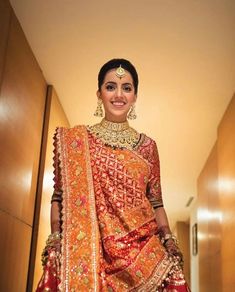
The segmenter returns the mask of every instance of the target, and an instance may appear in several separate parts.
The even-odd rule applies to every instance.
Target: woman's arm
[[[61,232],[61,203],[57,201],[52,201],[51,206],[51,233],[57,232]]]
[[[59,252],[60,252],[61,244],[60,239],[61,241],[61,219],[62,199],[62,191],[55,190],[52,196],[51,203],[50,221],[51,223],[51,233],[48,238],[47,243],[47,247],[45,248],[46,252],[48,248],[54,248]]]
[[[151,172],[147,188],[147,196],[155,211],[155,216],[158,227],[158,234],[161,241],[167,251],[170,255],[178,257],[181,264],[182,262],[182,254],[179,249],[177,241],[175,237],[172,233],[170,229],[168,219],[165,211],[163,202],[162,197],[160,177],[160,165],[158,151],[156,143],[152,140],[149,151],[149,159]]]
[[[165,232],[169,232],[171,233],[169,225],[168,220],[164,207],[160,207],[155,209],[156,219],[157,224],[159,228],[160,229],[164,227]]]

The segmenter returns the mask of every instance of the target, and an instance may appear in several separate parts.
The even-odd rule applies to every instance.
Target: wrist
[[[165,234],[162,238],[161,236],[160,240],[163,245],[166,245],[168,241],[174,242],[175,245],[178,246],[178,241],[176,237],[171,233],[169,233]]]
[[[58,231],[51,233],[46,241],[46,245],[41,255],[41,257],[42,265],[45,266],[47,262],[50,251],[51,250],[53,249],[60,250],[60,247],[61,233]]]
[[[58,231],[56,231],[52,233],[48,236],[47,242],[46,240],[46,245],[51,245],[49,246],[53,245],[53,243],[60,241],[61,237],[61,233]]]

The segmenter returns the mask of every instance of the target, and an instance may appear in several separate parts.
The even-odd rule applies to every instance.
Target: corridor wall
[[[229,292],[233,290],[235,286],[235,266],[234,262],[235,258],[235,232],[234,234],[235,226],[235,94],[227,109],[218,129],[218,163],[219,185],[219,197],[221,217],[221,262],[220,264],[222,268],[222,292]]]
[[[235,267],[234,263],[235,255],[234,247],[235,243],[235,236],[233,231],[235,230],[235,137],[235,97],[234,95],[218,127],[218,133],[217,140],[198,179],[198,209],[197,213],[198,227],[199,266],[199,280],[200,292],[208,291],[219,292],[231,292],[235,284],[235,277],[234,279]]]
[[[41,69],[37,62],[20,25],[8,0],[0,0],[0,125],[0,229],[1,233],[0,242],[0,291],[15,292],[32,291],[35,266],[37,275],[41,274],[40,252],[49,230],[50,203],[45,207],[45,200],[44,192],[49,190],[48,185],[53,186],[53,178],[48,176],[52,165],[51,161],[46,159],[47,141],[49,146],[48,151],[52,153],[52,136],[56,126],[68,126],[68,121],[53,87],[48,86]],[[41,225],[41,221],[46,222],[45,226]]]
[[[29,258],[30,254],[31,237],[34,215],[34,205],[37,188],[37,181],[44,113],[47,85],[40,68],[30,48],[19,23],[8,1],[6,0],[0,0],[0,117],[0,191],[0,228],[1,232],[0,247],[0,291],[17,292],[26,291]]]

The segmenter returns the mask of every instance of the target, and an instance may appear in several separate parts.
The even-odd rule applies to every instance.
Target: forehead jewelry
[[[125,70],[123,69],[121,65],[116,69],[116,76],[121,79],[121,78],[125,76],[126,74]]]

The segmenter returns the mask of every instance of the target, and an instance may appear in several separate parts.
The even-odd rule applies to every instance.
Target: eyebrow
[[[113,81],[108,81],[104,84],[106,85],[107,84],[115,84],[116,86],[117,83]],[[129,85],[133,86],[133,84],[128,82],[121,84],[124,85]]]

